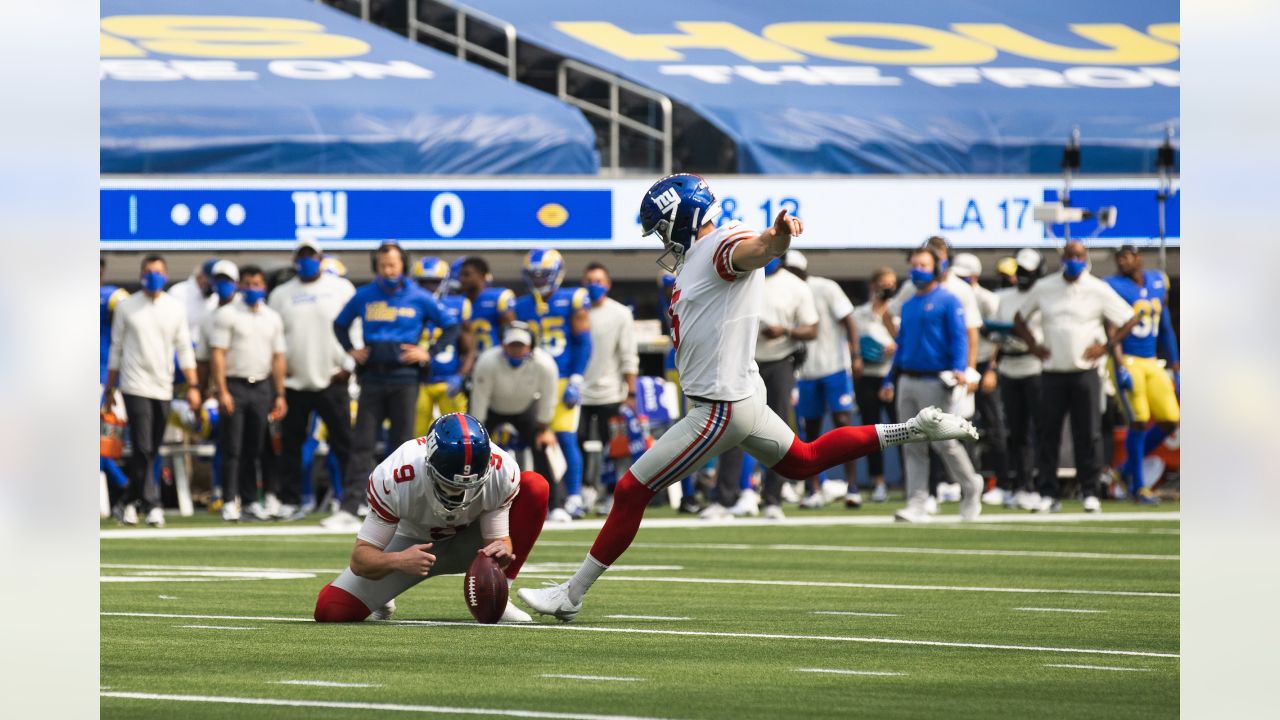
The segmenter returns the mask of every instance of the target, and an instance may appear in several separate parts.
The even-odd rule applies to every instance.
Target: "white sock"
[[[568,581],[567,595],[574,604],[580,603],[592,584],[607,570],[608,566],[602,564],[588,554],[580,567]]]
[[[886,424],[876,424],[875,426],[882,449],[923,439],[923,435],[910,421],[902,423]]]

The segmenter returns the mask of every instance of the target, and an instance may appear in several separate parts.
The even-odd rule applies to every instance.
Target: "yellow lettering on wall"
[[[673,23],[682,33],[662,34],[638,34],[629,32],[609,22],[555,22],[554,26],[563,33],[626,60],[657,61],[680,61],[685,57],[674,48],[718,49],[733,53],[750,62],[802,62],[806,57],[728,22],[690,22]]]
[[[939,29],[909,24],[857,22],[787,22],[767,25],[762,32],[765,37],[811,55],[860,63],[887,65],[932,65],[947,64],[968,65],[986,63],[996,58],[998,52],[989,45]],[[891,49],[871,47],[844,42],[836,42],[833,38],[864,38],[887,39],[917,44],[920,48],[906,49]]]
[[[142,49],[120,38],[100,32],[100,58],[144,57],[147,53]]]
[[[1147,31],[1152,36],[1167,42],[1180,45],[1180,23],[1162,23],[1148,26]]]
[[[101,20],[101,27],[106,32],[134,40],[136,44],[153,52],[191,57],[238,59],[311,58],[339,58],[363,55],[369,51],[369,45],[356,38],[325,33],[324,26],[314,22],[288,18],[227,16],[171,15],[132,15],[106,17]]]
[[[987,43],[1005,52],[1037,60],[1066,64],[1089,65],[1155,65],[1176,61],[1180,55],[1178,47],[1158,40],[1123,24],[1105,23],[1068,25],[1073,32],[1104,47],[1099,49],[1069,47],[1044,41],[1003,24],[969,23],[956,23],[951,26],[955,31]]]

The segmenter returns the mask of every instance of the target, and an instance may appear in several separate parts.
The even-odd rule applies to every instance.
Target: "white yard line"
[[[590,675],[560,674],[547,673],[540,676],[544,678],[582,680],[593,681],[609,681],[630,682],[643,681],[643,678],[633,677],[599,676]]]
[[[897,672],[875,671],[868,671],[837,669],[815,668],[795,668],[794,672],[847,675],[872,676],[905,676],[906,673]]]
[[[357,683],[341,682],[317,680],[282,680],[280,681],[274,681],[268,684],[326,687],[349,688],[380,688],[384,686],[379,684]]]
[[[1025,550],[943,548],[923,547],[822,545],[802,544],[701,543],[656,543],[636,542],[629,546],[635,548],[660,549],[679,549],[744,551],[825,552],[975,556],[1019,557],[1051,559],[1130,560],[1147,561],[1179,561],[1179,555],[1080,552]],[[546,541],[541,544],[548,546],[579,546],[587,543],[567,543],[555,541]]]
[[[1150,668],[1138,668],[1105,666],[1068,664],[1045,664],[1044,667],[1097,670],[1112,671],[1126,671],[1143,672],[1150,671]]]
[[[1098,596],[1149,597],[1180,598],[1180,593],[1141,591],[999,587],[886,584],[811,581],[677,577],[627,576],[606,574],[601,578],[609,581],[705,584],[781,586],[786,587],[815,587],[917,591],[992,592],[1001,593],[1089,595]],[[302,572],[339,574],[343,568],[295,570],[273,568],[260,570],[279,572]],[[220,571],[250,569],[212,566],[172,566],[173,569]],[[171,566],[149,565],[115,566],[114,567],[163,570]]]
[[[812,611],[811,614],[818,615],[847,616],[870,617],[900,617],[900,614],[872,612],[844,611]]]
[[[261,629],[256,627],[234,626],[202,625],[196,625],[179,625],[174,627],[193,629],[224,630],[239,631],[247,631],[257,630]]]
[[[657,718],[615,715],[555,712],[520,709],[497,709],[380,703],[306,700],[217,696],[165,694],[114,691],[100,693],[101,697],[108,698],[178,702],[256,705],[398,712],[411,712],[454,716],[461,715],[473,715],[507,717],[538,718],[557,720],[662,720]]]
[[[968,649],[986,649],[1170,658],[1180,658],[1180,654],[1149,651],[1016,645],[908,639],[821,635],[807,635],[768,633],[752,633],[587,626],[566,624],[506,624],[483,625],[472,622],[413,620],[391,620],[384,623],[411,626],[422,626],[486,628],[557,631],[660,635],[694,637],[708,637],[829,642],[846,642],[897,645],[945,647]],[[136,617],[298,622],[313,623],[313,619],[297,617],[241,616],[118,612],[100,612],[101,616],[122,617]]]
[[[687,621],[693,619],[689,617],[657,616],[643,615],[613,614],[605,617],[613,619],[646,620],[665,621]]]
[[[353,539],[354,533],[344,530],[328,530],[317,525],[289,525],[281,526],[253,527],[249,526],[182,528],[117,528],[100,530],[100,539],[150,539],[325,535],[344,535]],[[780,521],[755,518],[739,518],[727,523],[712,523],[694,518],[649,519],[642,522],[642,529],[714,529],[728,527],[863,526],[894,525],[893,516],[851,516],[831,515],[827,516],[789,518]],[[1002,524],[1081,523],[1115,521],[1180,521],[1180,512],[1121,512],[1097,514],[1083,513],[1041,514],[1014,514],[983,517],[982,524]],[[603,526],[603,520],[578,520],[569,524],[547,523],[542,532],[597,530]],[[958,515],[934,516],[931,525],[961,524]]]
[[[1022,607],[1014,608],[1015,611],[1034,612],[1065,613],[1095,614],[1108,612],[1104,610],[1089,609],[1053,608]]]

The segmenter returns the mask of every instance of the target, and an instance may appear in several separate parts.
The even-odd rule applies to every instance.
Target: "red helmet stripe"
[[[469,468],[472,464],[472,447],[466,422],[465,422],[461,413],[455,415],[462,432],[462,437],[464,445],[464,464]]]

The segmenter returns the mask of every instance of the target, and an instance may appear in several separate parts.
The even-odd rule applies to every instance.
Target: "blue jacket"
[[[957,297],[940,287],[936,287],[931,292],[913,295],[902,307],[898,340],[898,349],[894,356],[893,370],[930,373],[967,368],[968,341],[964,309]]]
[[[388,293],[376,282],[361,286],[336,317],[333,326],[336,337],[345,351],[353,348],[348,331],[356,317],[361,317],[364,345],[370,349],[370,355],[360,370],[363,381],[387,381],[417,383],[418,366],[400,363],[401,344],[417,345],[429,322],[441,328],[443,332],[434,347],[442,349],[454,343],[458,330],[458,319],[440,307],[432,296],[413,282],[403,280],[394,293]]]

